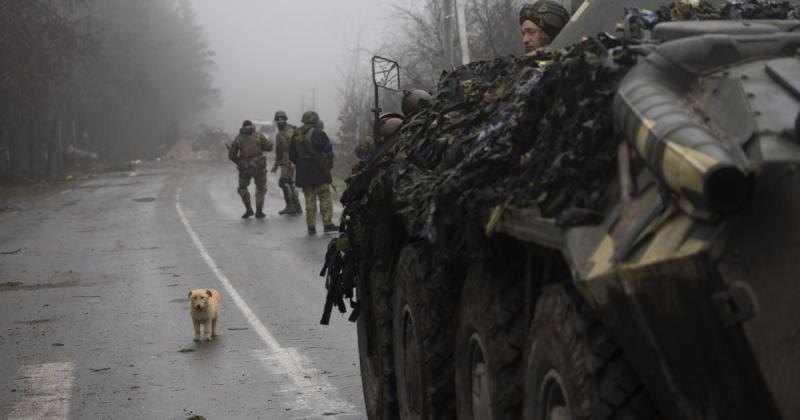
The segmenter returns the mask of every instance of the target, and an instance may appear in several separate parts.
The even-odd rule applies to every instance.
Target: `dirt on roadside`
[[[60,191],[74,184],[75,180],[50,180],[46,181],[37,181],[21,182],[15,185],[8,185],[0,186],[0,213],[23,210],[27,208],[30,202],[37,198]]]

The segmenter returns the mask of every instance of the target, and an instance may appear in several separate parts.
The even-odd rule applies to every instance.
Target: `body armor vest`
[[[262,154],[260,133],[256,132],[248,135],[242,135],[240,138],[240,143],[241,157],[246,158],[251,158],[256,157]]]
[[[276,136],[277,150],[280,150],[282,152],[280,156],[277,156],[277,165],[288,164],[290,161],[289,153],[290,141],[293,136],[295,132],[296,128],[288,124],[283,130],[280,130]]]

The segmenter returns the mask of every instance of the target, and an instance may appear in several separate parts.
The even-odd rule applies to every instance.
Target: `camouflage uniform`
[[[316,234],[316,226],[317,200],[319,201],[325,232],[336,232],[339,228],[332,222],[333,212],[333,207],[331,189],[332,180],[330,171],[333,163],[333,155],[330,140],[320,127],[318,115],[313,112],[306,112],[303,117],[303,126],[296,130],[290,145],[290,156],[297,168],[296,179],[297,186],[303,189],[306,203],[306,216],[309,234]]]
[[[256,217],[264,218],[263,209],[265,195],[267,191],[266,178],[267,172],[266,157],[263,152],[273,150],[273,145],[265,135],[255,130],[255,126],[246,121],[237,137],[232,144],[229,151],[229,159],[236,163],[239,174],[239,186],[237,191],[241,197],[246,209],[245,213],[242,217],[247,218],[253,215],[248,188],[252,177],[256,186]]]
[[[290,142],[296,130],[294,126],[285,122],[285,113],[279,111],[275,117],[276,122],[282,117],[284,122],[282,128],[280,122],[278,123],[279,130],[276,136],[276,159],[272,171],[274,172],[280,167],[279,187],[282,189],[286,205],[278,214],[298,214],[302,213],[302,208],[300,204],[298,194],[295,185],[295,173],[296,169],[290,158],[289,154]]]

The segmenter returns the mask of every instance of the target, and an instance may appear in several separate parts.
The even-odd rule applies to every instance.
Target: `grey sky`
[[[224,103],[221,107],[210,111],[206,118],[206,123],[230,129],[237,127],[243,119],[271,119],[275,110],[284,109],[289,113],[290,122],[299,122],[302,105],[310,108],[312,100],[312,87],[316,86],[316,106],[331,135],[337,126],[338,97],[337,86],[348,55],[355,51],[357,42],[361,39],[362,47],[373,48],[386,38],[385,27],[386,3],[375,0],[191,0],[197,15],[197,20],[206,30],[211,48],[215,51],[218,68],[215,77],[215,86],[221,90]],[[368,60],[368,55],[364,54],[361,60]]]

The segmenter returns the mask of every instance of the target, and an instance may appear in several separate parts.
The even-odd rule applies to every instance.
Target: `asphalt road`
[[[284,203],[271,173],[265,221],[241,220],[242,206],[236,192],[236,175],[232,165],[192,164],[164,164],[128,174],[112,174],[39,199],[30,210],[0,214],[0,252],[21,251],[0,257],[0,418],[96,419],[183,419],[199,416],[214,419],[364,418],[354,325],[335,314],[329,327],[318,325],[324,298],[323,280],[318,274],[329,235],[307,236],[304,217],[277,216]],[[215,342],[195,343],[186,297],[189,289],[210,287],[222,292],[222,313]]]

